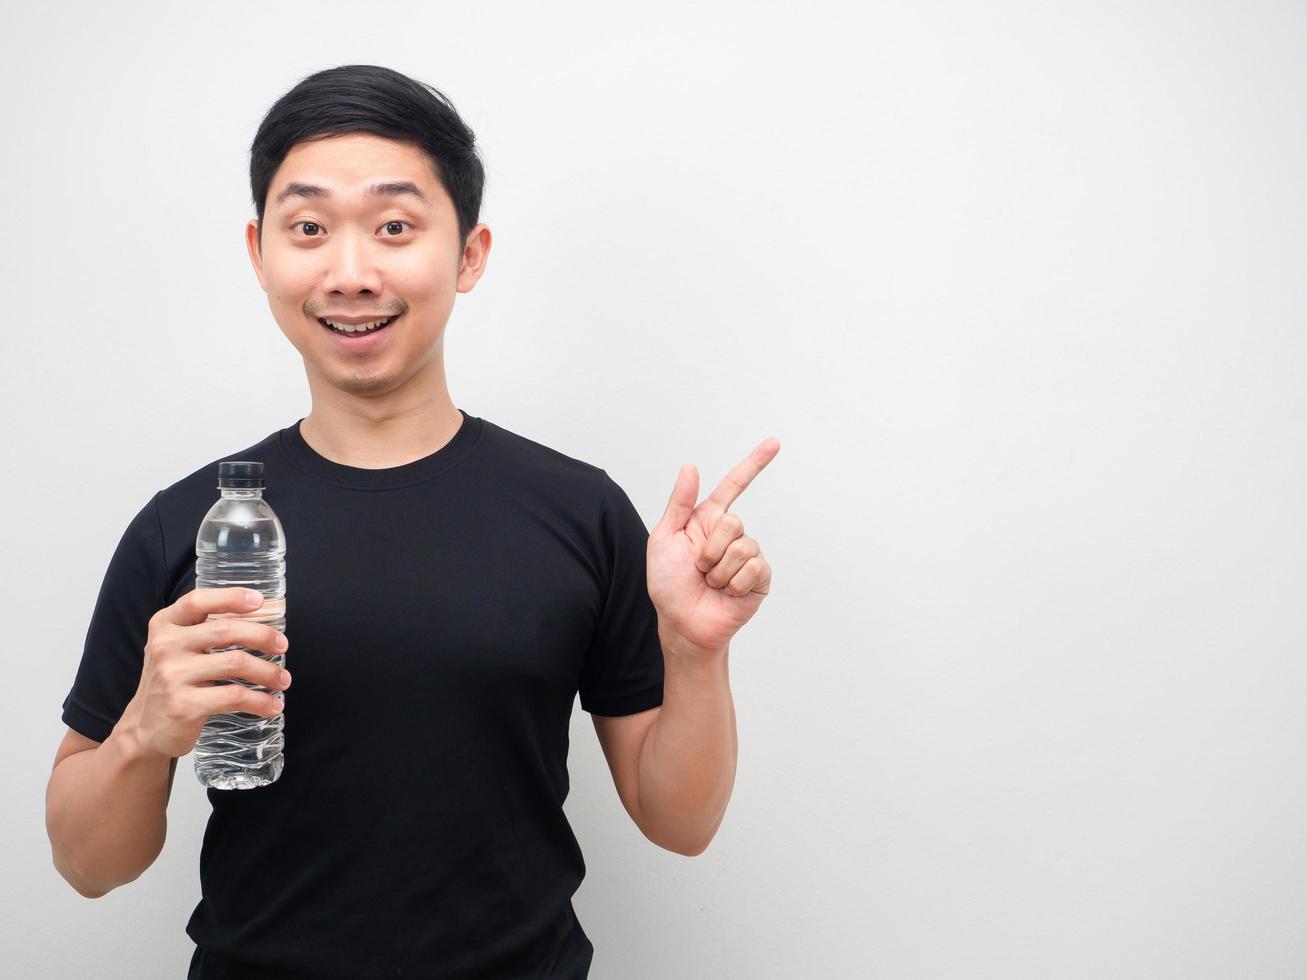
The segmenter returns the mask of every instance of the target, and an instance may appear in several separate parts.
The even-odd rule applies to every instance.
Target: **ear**
[[[484,224],[478,224],[469,233],[465,243],[461,258],[457,282],[457,291],[463,293],[470,292],[484,271],[492,241],[491,230]]]
[[[259,224],[258,219],[252,219],[246,224],[245,235],[247,249],[252,264],[261,287],[266,293],[267,289],[264,275],[261,248],[259,241]]]

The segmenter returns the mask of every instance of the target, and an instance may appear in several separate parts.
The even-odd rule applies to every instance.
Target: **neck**
[[[406,464],[432,454],[451,441],[463,422],[463,417],[445,391],[440,396],[415,405],[384,407],[380,412],[377,405],[337,404],[315,400],[310,413],[300,424],[300,432],[306,443],[321,456],[340,464],[367,469],[389,468]]]

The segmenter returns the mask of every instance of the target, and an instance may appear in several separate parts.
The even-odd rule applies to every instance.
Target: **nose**
[[[348,296],[371,293],[378,296],[382,289],[375,253],[370,239],[364,234],[342,232],[325,252],[327,263],[323,287],[328,294]]]

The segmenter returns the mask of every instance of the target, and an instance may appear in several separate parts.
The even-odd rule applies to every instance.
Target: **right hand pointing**
[[[151,617],[139,687],[119,722],[143,753],[168,758],[184,756],[194,748],[208,717],[238,710],[271,718],[284,708],[283,700],[273,694],[253,690],[240,683],[213,685],[213,680],[238,678],[282,692],[290,685],[289,674],[276,664],[244,650],[227,650],[210,654],[207,650],[237,644],[274,656],[285,652],[289,644],[282,632],[266,624],[238,618],[206,619],[211,614],[233,613],[243,617],[262,605],[262,595],[253,604],[246,601],[246,588],[194,589]]]

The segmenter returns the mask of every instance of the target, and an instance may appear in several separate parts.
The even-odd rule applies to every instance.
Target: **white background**
[[[4,873],[0,878],[0,942],[12,977],[183,977],[193,946],[183,928],[199,896],[198,854],[209,807],[188,755],[179,763],[164,854],[139,880],[90,902],[55,873],[43,822],[44,792],[95,596],[118,536],[154,491],[309,412],[302,362],[273,321],[244,251],[249,145],[264,111],[302,76],[342,63],[383,63],[445,90],[476,133],[489,170],[482,216],[495,236],[486,276],[456,304],[447,332],[448,379],[455,405],[609,471],[652,525],[685,461],[699,466],[704,494],[763,437],[780,438],[782,451],[734,507],[774,567],[773,593],[731,646],[741,754],[731,809],[707,853],[687,859],[646,842],[621,807],[586,713],[573,713],[569,813],[590,869],[574,905],[596,948],[593,978],[1292,978],[1307,972],[1304,588],[1307,584],[1305,328],[1307,16],[1301,3],[969,3],[337,4],[30,4],[6,13],[0,61],[5,103],[3,365],[6,678]]]

